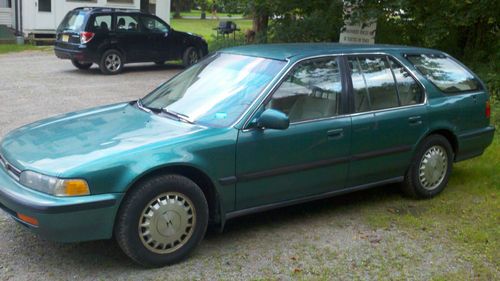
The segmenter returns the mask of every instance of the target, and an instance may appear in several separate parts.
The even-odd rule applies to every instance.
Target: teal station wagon
[[[490,123],[489,99],[484,85],[476,75],[450,56],[437,50],[384,45],[284,44],[244,46],[224,50],[210,56],[171,79],[140,100],[71,113],[30,124],[9,133],[0,144],[0,207],[32,231],[54,241],[69,242],[115,238],[125,253],[135,261],[146,266],[161,266],[177,262],[186,257],[201,241],[209,223],[222,229],[226,220],[252,213],[391,183],[400,183],[405,193],[418,198],[427,198],[439,194],[447,184],[453,163],[481,155],[493,139],[494,128]]]

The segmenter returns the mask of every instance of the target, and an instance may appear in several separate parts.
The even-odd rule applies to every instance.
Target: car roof
[[[107,7],[79,7],[72,10],[79,10],[91,13],[92,12],[116,12],[133,13],[150,14],[148,13],[142,12],[141,10],[137,9],[117,8]]]
[[[233,47],[221,50],[220,52],[225,53],[261,57],[279,60],[297,59],[319,55],[330,54],[337,54],[362,53],[369,52],[373,53],[380,52],[393,52],[416,53],[441,53],[440,51],[431,49],[398,45],[376,44],[369,45],[359,44],[320,43],[288,43],[286,44],[269,44],[247,45]]]

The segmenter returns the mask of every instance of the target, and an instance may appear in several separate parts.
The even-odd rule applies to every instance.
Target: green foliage
[[[300,5],[299,1],[289,1],[283,2],[279,5],[274,6],[274,14],[278,15],[272,22],[270,26],[269,37],[269,41],[274,42],[336,42],[339,38],[340,30],[343,25],[342,11],[343,7],[342,1],[323,1],[310,1],[305,4]]]

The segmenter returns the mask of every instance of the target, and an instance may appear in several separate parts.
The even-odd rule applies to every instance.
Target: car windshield
[[[86,11],[70,11],[65,17],[59,26],[57,31],[60,32],[67,31],[71,31],[78,32],[83,30],[83,26],[85,19],[86,15]]]
[[[215,127],[225,127],[234,123],[244,112],[262,91],[283,68],[286,62],[278,60],[222,53],[218,53],[193,66],[165,83],[141,100],[143,106],[151,109],[175,114],[198,124]]]

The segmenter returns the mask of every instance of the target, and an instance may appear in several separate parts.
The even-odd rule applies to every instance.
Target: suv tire
[[[112,75],[120,73],[123,71],[124,61],[123,55],[119,51],[112,49],[107,51],[102,55],[101,60],[99,65],[101,72],[108,75]]]
[[[188,256],[204,237],[208,223],[208,205],[202,190],[191,180],[183,176],[171,174],[152,178],[139,184],[124,200],[118,214],[115,229],[115,237],[119,245],[128,256],[138,263],[148,267],[159,267],[179,262]]]
[[[74,59],[71,60],[71,61],[73,65],[77,68],[81,70],[87,70],[91,67],[93,63],[88,63],[80,62]]]
[[[200,52],[194,47],[188,47],[184,52],[182,59],[184,68],[185,67],[188,67],[196,63],[200,60]]]
[[[422,141],[418,147],[415,155],[406,174],[402,187],[403,192],[409,196],[415,198],[430,198],[440,193],[444,189],[448,182],[452,169],[453,159],[454,155],[451,145],[445,137],[440,135],[430,135]]]

